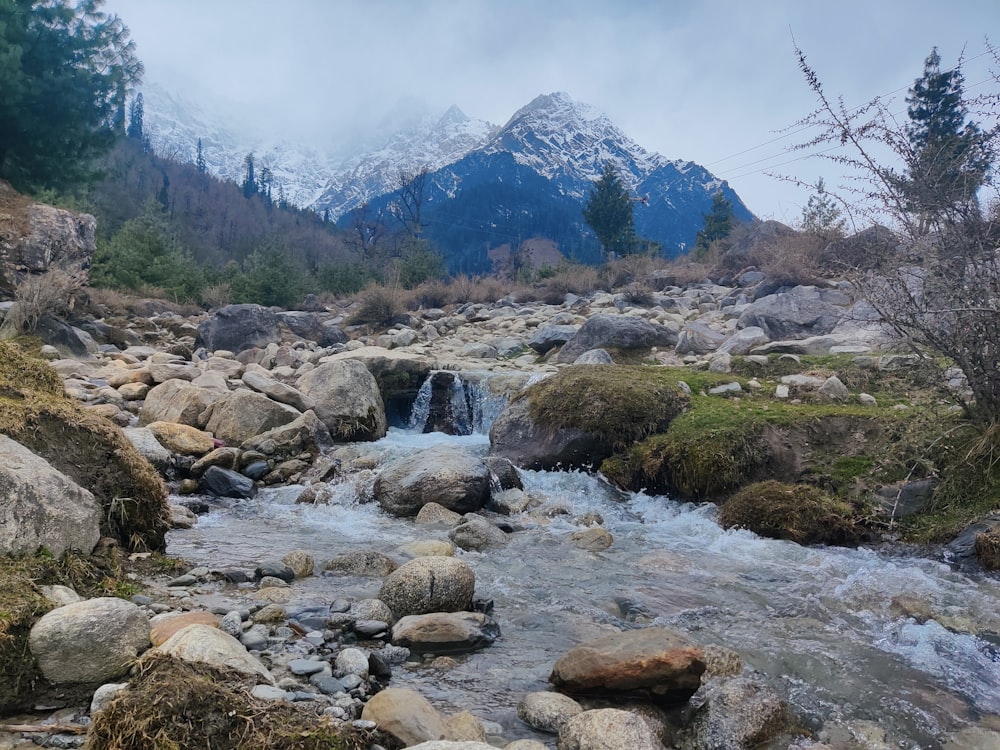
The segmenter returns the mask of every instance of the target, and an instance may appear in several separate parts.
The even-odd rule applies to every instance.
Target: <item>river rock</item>
[[[420,508],[416,515],[415,522],[419,524],[439,524],[447,526],[454,526],[461,522],[463,515],[434,502],[428,502]]]
[[[324,570],[346,575],[352,575],[383,578],[396,570],[398,566],[396,562],[385,554],[369,550],[360,550],[341,554],[326,563]]]
[[[518,717],[528,725],[540,731],[557,734],[567,721],[585,710],[578,702],[567,696],[554,692],[532,692],[524,696],[518,705],[517,710]]]
[[[374,721],[379,730],[391,735],[408,747],[432,740],[442,740],[446,735],[446,727],[443,719],[429,702],[418,692],[404,688],[389,688],[376,694],[365,705],[361,715],[362,720]]]
[[[214,614],[204,611],[190,611],[192,612],[174,613],[163,616],[158,616],[151,621],[150,641],[154,647],[162,644],[180,630],[190,625],[197,624],[207,625],[211,627],[218,627],[220,621]]]
[[[356,620],[361,621],[379,621],[384,622],[390,625],[395,622],[396,617],[388,604],[380,599],[362,599],[351,604],[349,611],[350,616]]]
[[[100,505],[91,493],[54,468],[45,460],[9,437],[0,433],[0,555],[32,554],[43,546],[58,558],[69,549],[78,549],[89,555],[100,538],[100,526],[103,515]]]
[[[408,750],[496,750],[496,746],[488,744],[484,742],[474,741],[434,740],[408,746]],[[521,748],[521,750],[537,750],[534,748]],[[512,747],[513,743],[505,746],[505,750]],[[544,746],[540,746],[539,750],[546,750]]]
[[[227,394],[218,390],[202,388],[182,380],[168,380],[150,389],[139,412],[139,426],[147,426],[155,422],[178,423],[202,429],[206,426],[202,416],[213,403]]]
[[[480,551],[484,549],[504,546],[508,544],[509,540],[506,533],[483,517],[473,514],[467,514],[459,524],[448,532],[448,537],[457,546],[466,550]]]
[[[357,675],[367,680],[369,673],[369,655],[364,651],[357,648],[345,648],[338,653],[335,660],[335,668],[334,675],[340,677],[347,675]]]
[[[468,610],[475,588],[475,577],[473,571],[466,563],[451,557],[423,557],[409,561],[390,574],[383,582],[379,597],[392,611],[396,617],[433,612],[451,612]]]
[[[32,627],[29,637],[29,646],[43,676],[50,682],[57,684],[71,683],[98,684],[111,681],[125,674],[137,656],[150,645],[150,626],[146,613],[133,603],[113,597],[101,597],[67,605],[48,612]]]
[[[314,403],[317,416],[326,426],[334,439],[340,441],[356,441],[375,440],[385,436],[387,425],[384,404],[375,378],[362,363],[354,360],[328,361],[301,376],[296,382],[296,387],[303,395]]]
[[[202,624],[194,624],[181,629],[154,651],[186,661],[205,663],[217,668],[232,669],[246,675],[260,679],[269,684],[275,684],[274,678],[259,660],[252,656],[239,641],[215,627]]]
[[[557,750],[663,750],[664,746],[643,718],[632,712],[611,708],[584,711],[568,719],[560,730],[557,746]],[[720,749],[724,747],[729,750],[728,746],[719,745]]]
[[[671,347],[677,343],[678,337],[677,333],[666,327],[652,324],[640,318],[623,315],[600,314],[591,317],[561,349],[555,360],[560,363],[571,363],[584,352],[598,348],[608,349],[641,350],[657,346]]]
[[[572,694],[637,692],[659,703],[675,704],[684,702],[698,689],[705,664],[701,648],[683,635],[665,628],[652,627],[607,635],[573,648],[559,659],[553,667],[549,680],[560,691]]]
[[[490,473],[487,464],[480,458],[465,451],[447,446],[435,446],[398,459],[384,468],[376,479],[373,490],[375,498],[386,512],[399,516],[413,516],[427,503],[436,502],[451,510],[462,513],[475,511],[483,507],[490,497]]]
[[[613,544],[613,537],[610,532],[598,526],[572,533],[570,538],[574,545],[583,549],[593,552],[600,552],[605,550]]]
[[[231,393],[210,406],[206,414],[201,416],[205,419],[205,429],[216,437],[231,445],[238,445],[247,440],[264,432],[289,423],[301,416],[300,412],[291,406],[274,401],[263,394],[248,390],[239,390]]]
[[[210,466],[201,477],[199,484],[200,489],[208,494],[218,497],[248,498],[253,496],[255,488],[253,480],[237,472],[217,466]]]
[[[304,578],[313,575],[315,568],[315,559],[311,554],[303,550],[293,550],[281,558],[281,562],[293,571],[295,578]]]
[[[737,750],[748,750],[759,747],[789,727],[789,716],[786,703],[776,692],[757,677],[737,677],[729,680],[712,680],[705,683],[691,702],[701,704],[676,746],[682,750],[714,750],[718,748]]]
[[[256,451],[276,459],[291,458],[303,453],[315,455],[334,444],[333,439],[324,423],[319,420],[314,411],[308,411],[289,422],[251,437],[244,441],[240,446],[242,451]]]
[[[160,421],[149,423],[148,428],[158,442],[174,454],[189,456],[199,456],[209,453],[215,448],[216,444],[211,434],[197,428],[182,424]]]
[[[517,466],[528,469],[550,470],[559,467],[571,468],[594,465],[610,455],[613,450],[606,440],[573,427],[541,427],[531,417],[528,398],[519,398],[509,403],[494,422],[490,430],[491,453],[508,459]]]
[[[242,374],[242,382],[248,387],[264,395],[277,402],[291,406],[301,412],[307,411],[314,408],[314,403],[295,388],[279,381],[262,372],[250,370]]]
[[[122,428],[122,433],[143,457],[148,461],[162,474],[171,468],[173,459],[171,452],[161,444],[147,427]]]
[[[223,307],[199,325],[194,347],[203,347],[209,351],[224,350],[236,353],[256,347],[264,348],[270,343],[280,342],[280,333],[277,316],[270,309],[254,304],[237,304]]]
[[[393,644],[405,647],[416,653],[466,653],[491,645],[500,635],[499,625],[490,617],[480,612],[435,612],[427,614],[403,616],[392,626],[391,637]]]

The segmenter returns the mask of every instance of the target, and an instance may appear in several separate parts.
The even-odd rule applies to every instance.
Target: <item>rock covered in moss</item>
[[[790,540],[803,544],[856,544],[860,539],[860,533],[854,517],[853,507],[848,503],[832,496],[815,486],[803,484],[792,485],[774,481],[750,484],[727,500],[720,510],[719,521],[724,528],[742,527],[765,537]]]

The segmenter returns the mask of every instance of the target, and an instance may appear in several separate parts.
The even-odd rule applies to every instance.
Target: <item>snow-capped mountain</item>
[[[425,117],[394,134],[380,146],[364,153],[360,153],[339,163],[333,171],[325,188],[319,198],[310,205],[319,212],[329,211],[331,216],[339,217],[361,204],[380,195],[393,192],[398,188],[401,175],[412,175],[423,169],[433,172],[462,158],[488,141],[498,128],[485,121],[470,118],[457,107],[453,106],[439,117]]]

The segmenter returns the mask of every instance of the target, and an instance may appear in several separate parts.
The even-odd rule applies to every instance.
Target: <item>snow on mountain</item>
[[[392,135],[379,147],[344,160],[334,169],[323,193],[312,205],[319,212],[328,210],[331,216],[338,217],[374,197],[394,191],[398,186],[401,175],[413,175],[423,169],[433,172],[460,159],[483,145],[498,129],[486,121],[469,118],[458,107],[453,106],[438,118],[424,117]]]

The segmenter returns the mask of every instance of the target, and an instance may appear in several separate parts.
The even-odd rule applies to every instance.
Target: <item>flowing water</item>
[[[477,596],[493,599],[503,636],[492,647],[460,659],[457,667],[445,670],[422,667],[397,671],[392,683],[413,687],[447,710],[465,709],[503,724],[515,735],[522,732],[513,710],[524,692],[544,689],[553,662],[571,646],[605,632],[652,623],[684,630],[700,641],[731,647],[789,697],[798,714],[815,728],[827,721],[870,720],[890,730],[907,748],[934,748],[957,728],[1000,712],[1000,580],[961,572],[941,562],[884,551],[800,546],[718,527],[714,506],[677,503],[665,497],[620,493],[596,477],[576,472],[522,472],[526,491],[550,508],[562,507],[567,513],[544,518],[538,514],[509,519],[518,527],[506,548],[461,554],[477,573]],[[211,566],[250,565],[263,559],[276,559],[293,549],[307,549],[321,562],[347,550],[370,549],[387,552],[415,539],[446,538],[446,531],[383,515],[375,504],[361,503],[372,477],[361,474],[334,484],[334,502],[324,506],[294,505],[295,488],[268,490],[205,515],[194,529],[170,532],[169,553]],[[485,454],[490,446],[482,432],[458,437],[393,428],[384,440],[365,446],[364,451],[386,458],[444,442]],[[379,580],[319,576],[294,583],[304,602],[378,596]],[[583,528],[574,520],[589,512],[600,513],[615,542],[605,553],[589,553],[572,545],[568,535]],[[922,602],[936,617],[919,623],[892,606],[900,595]]]

